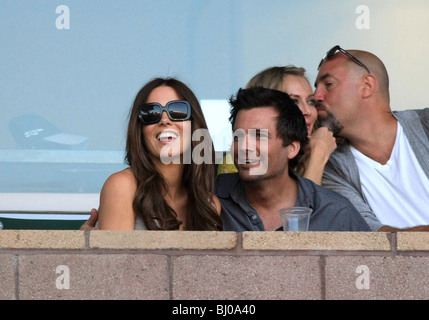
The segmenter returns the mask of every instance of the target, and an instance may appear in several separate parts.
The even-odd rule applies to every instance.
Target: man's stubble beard
[[[273,171],[275,172],[271,171],[268,170],[265,174],[259,175],[252,175],[248,174],[248,169],[244,170],[238,168],[239,175],[242,182],[256,186],[277,176],[282,174],[289,169],[288,168],[287,166],[281,170],[276,170],[279,172]],[[247,173],[243,175],[243,171],[247,171]]]
[[[339,121],[333,114],[332,112],[327,112],[328,116],[324,117],[319,116],[318,119],[320,127],[327,127],[332,133],[333,131],[334,136],[339,136],[340,133],[343,129],[344,128]]]

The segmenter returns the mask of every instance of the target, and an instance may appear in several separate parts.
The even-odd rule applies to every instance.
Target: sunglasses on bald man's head
[[[328,59],[335,55],[338,51],[344,54],[353,61],[357,64],[365,69],[368,73],[372,73],[371,72],[368,67],[352,55],[348,52],[342,48],[338,45],[336,45],[328,51],[325,57],[321,60],[319,64],[318,69],[319,70],[322,64]]]
[[[191,115],[191,107],[188,101],[182,100],[176,100],[166,103],[165,107],[158,103],[151,103],[143,104],[140,108],[138,117],[141,122],[146,125],[160,122],[162,117],[162,113],[165,111],[170,119],[170,120],[175,121],[182,121],[189,120]]]

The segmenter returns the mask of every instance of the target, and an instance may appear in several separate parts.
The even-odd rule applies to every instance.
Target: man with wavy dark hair
[[[276,90],[258,87],[239,90],[235,98],[230,98],[231,110],[230,120],[234,134],[232,153],[238,173],[222,174],[217,176],[215,192],[222,204],[222,212],[223,230],[238,231],[264,231],[282,230],[282,221],[278,211],[282,208],[298,206],[311,208],[313,212],[310,217],[309,230],[314,231],[368,231],[369,227],[350,202],[342,196],[298,175],[290,168],[302,153],[308,141],[306,124],[303,114],[288,94]]]

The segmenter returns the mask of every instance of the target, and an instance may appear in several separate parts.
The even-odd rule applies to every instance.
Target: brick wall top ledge
[[[247,250],[305,250],[382,251],[388,251],[392,250],[391,238],[398,251],[429,251],[429,232],[400,232],[396,233],[374,232],[248,232],[238,233],[234,232],[184,231],[104,231],[96,230],[88,233],[78,230],[0,230],[0,249],[93,249],[97,248],[108,249],[149,249],[230,250],[236,248]],[[88,242],[84,241],[87,235]]]
[[[420,250],[429,251],[429,232],[397,232],[397,249],[401,251],[410,250]]]
[[[387,251],[391,250],[391,245],[388,237],[388,233],[380,232],[279,232],[276,231],[272,232],[243,232],[243,249],[248,250],[345,250],[352,251],[359,250],[382,251]]]
[[[69,230],[65,231],[61,230],[0,230],[0,248],[27,249],[81,249],[85,248],[85,242],[84,231],[76,230]]]
[[[197,249],[201,250],[206,249],[231,249],[235,247],[237,242],[237,232],[197,231],[144,231],[140,230],[132,231],[104,231],[96,230],[90,232],[89,243],[91,248],[122,249]]]

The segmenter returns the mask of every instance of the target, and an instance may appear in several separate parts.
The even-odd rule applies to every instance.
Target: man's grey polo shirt
[[[298,198],[296,202],[296,206],[309,207],[313,209],[310,219],[309,231],[370,231],[370,228],[348,199],[326,188],[320,186],[307,179],[294,174],[293,176],[298,182]],[[223,223],[223,230],[240,232],[243,231],[265,231],[261,218],[254,208],[249,203],[245,194],[244,186],[239,177],[239,173],[229,173],[227,174],[221,174],[216,177],[216,185],[215,192],[222,204],[222,211],[221,215]]]

